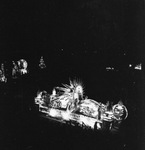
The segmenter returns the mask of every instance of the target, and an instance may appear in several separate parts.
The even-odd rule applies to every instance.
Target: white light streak
[[[70,115],[71,113],[66,111],[65,113],[65,111],[63,112],[62,110],[61,114],[63,119],[69,121],[71,117]]]
[[[139,65],[136,65],[134,69],[138,70],[142,70],[142,64],[137,64]]]
[[[107,71],[112,70],[114,70],[114,68],[112,67],[106,67],[106,69]]]

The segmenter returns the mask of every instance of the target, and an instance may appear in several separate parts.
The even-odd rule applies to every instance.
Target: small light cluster
[[[136,65],[130,64],[129,63],[129,68],[132,68],[136,70],[142,70],[142,64],[141,63]]]
[[[17,74],[19,73],[21,75],[27,74],[28,72],[28,68],[27,70],[28,65],[27,61],[23,59],[20,59],[20,60],[16,62],[12,61],[13,66],[12,71],[12,77],[13,79],[17,78]]]
[[[129,64],[128,67],[133,69],[136,70],[142,70],[142,64],[141,63],[139,64]],[[119,69],[112,67],[108,67],[110,66],[106,67],[106,71],[119,71]]]
[[[138,70],[142,70],[142,64],[139,64],[135,66],[134,69]]]
[[[28,63],[25,59],[21,59],[17,61],[11,61],[12,65],[11,72],[12,79],[17,79],[19,75],[23,75],[28,73],[29,72],[28,67]],[[0,82],[5,82],[6,84],[7,80],[7,75],[5,74],[7,74],[5,70],[6,70],[4,66],[6,65],[3,63],[1,63],[0,74]],[[42,69],[46,68],[46,66],[44,62],[43,56],[41,56],[40,60],[39,67]]]
[[[2,62],[0,72],[0,80],[1,82],[5,82],[6,84],[7,80],[7,77],[6,79],[5,73],[4,64]]]
[[[18,78],[18,75],[23,75],[28,73],[28,64],[26,60],[22,59],[19,60],[15,62],[16,61],[12,61],[12,65],[11,72],[10,76],[9,73],[8,73],[9,71],[7,72],[8,69],[5,68],[5,63],[1,63],[0,70],[0,82],[2,82],[6,83],[8,80],[8,78],[9,76],[13,78],[11,79],[15,79]]]
[[[82,127],[100,130],[105,128],[105,122],[107,122],[110,124],[109,127],[110,131],[113,127],[118,126],[116,127],[120,126],[120,123],[127,118],[128,114],[127,108],[124,106],[122,102],[118,102],[117,104],[113,105],[112,105],[108,102],[105,104],[96,101],[92,99],[88,99],[87,97],[84,97],[83,86],[75,81],[74,82],[70,81],[70,85],[64,84],[63,83],[64,87],[55,87],[52,92],[52,94],[48,94],[46,91],[42,91],[37,93],[37,97],[35,97],[35,102],[39,107],[39,111],[44,113],[48,116],[54,118],[58,120],[66,123],[68,122],[72,124],[76,124]]]
[[[39,67],[42,69],[46,68],[46,65],[44,61],[43,56],[41,56],[40,60]]]

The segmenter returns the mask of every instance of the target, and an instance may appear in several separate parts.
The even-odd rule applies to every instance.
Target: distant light
[[[58,116],[58,112],[54,109],[50,109],[49,115],[53,117],[57,117]]]
[[[106,70],[114,70],[114,68],[112,67],[106,67]]]
[[[0,80],[1,82],[5,82],[6,83],[7,82],[7,78],[3,75],[1,75]]]
[[[129,64],[129,67],[132,67],[132,64]]]
[[[53,89],[52,94],[54,97],[56,95],[56,91],[57,90]]]
[[[87,126],[92,128],[93,129],[94,129],[94,125],[96,120],[92,118],[91,118],[81,115],[80,117],[80,121],[86,125]]]
[[[139,65],[136,65],[134,69],[138,70],[142,70],[142,64],[137,64]]]
[[[101,127],[100,123],[97,123],[97,129],[101,129]]]
[[[23,59],[19,59],[21,60],[17,61],[18,65],[18,71],[21,75],[29,73],[28,72],[28,68],[27,70],[28,65],[27,61]]]

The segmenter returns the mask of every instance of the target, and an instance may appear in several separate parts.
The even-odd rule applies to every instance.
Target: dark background
[[[16,150],[22,149],[26,150],[37,149],[101,149],[134,150],[132,149],[144,150],[145,131],[144,126],[144,109],[145,105],[144,100],[145,85],[144,63],[144,10],[144,2],[139,0],[88,0],[66,1],[51,0],[35,1],[14,0],[12,1],[0,1],[0,62],[6,64],[8,83],[1,83],[0,88],[1,99],[0,102],[1,119],[0,124],[0,149],[5,150]],[[109,100],[115,104],[121,99],[129,111],[129,115],[117,133],[103,132],[96,132],[85,130],[81,130],[77,128],[63,125],[41,117],[35,112],[34,99],[38,90],[46,90],[50,93],[54,86],[61,86],[61,83],[69,83],[69,78],[74,79],[79,79],[83,82],[85,89],[85,95],[97,101],[105,103]],[[28,61],[29,74],[14,80],[11,77],[12,60],[16,61],[22,58]],[[41,71],[38,66],[40,58],[43,54],[47,68]],[[129,68],[129,64],[136,65],[142,63],[142,70],[136,70]],[[105,67],[113,67],[116,69],[111,71],[106,71]]]

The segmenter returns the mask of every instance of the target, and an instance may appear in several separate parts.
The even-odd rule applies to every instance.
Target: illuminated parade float
[[[98,102],[85,96],[84,95],[83,87],[82,84],[75,81],[70,81],[70,85],[64,84],[62,85],[65,87],[56,87],[52,90],[52,94],[48,94],[46,91],[42,91],[37,93],[37,97],[35,97],[35,103],[39,108],[39,112],[43,113],[48,119],[52,119],[60,122],[69,124],[75,126],[79,126],[85,128],[89,128],[95,130],[101,130],[108,129],[106,130],[118,129],[123,120],[127,119],[128,113],[127,108],[124,106],[122,102],[118,102],[118,103],[114,105],[110,105],[110,103],[104,104],[100,102]]]
[[[0,70],[0,82],[5,82],[6,84],[7,80],[7,77],[6,79],[5,73],[4,64],[2,62]]]

